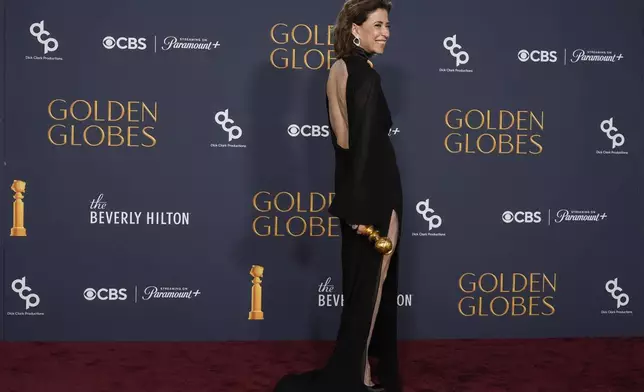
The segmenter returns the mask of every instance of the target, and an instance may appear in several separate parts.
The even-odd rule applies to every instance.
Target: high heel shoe
[[[375,384],[372,386],[366,386],[368,392],[385,392],[385,389],[379,384]]]

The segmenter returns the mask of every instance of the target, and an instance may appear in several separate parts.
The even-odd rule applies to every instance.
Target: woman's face
[[[380,54],[384,52],[385,46],[390,34],[389,29],[389,25],[388,12],[383,9],[379,9],[372,12],[361,26],[354,24],[352,29],[354,37],[359,37],[361,47],[368,52]]]

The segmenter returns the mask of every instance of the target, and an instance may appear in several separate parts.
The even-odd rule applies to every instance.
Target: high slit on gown
[[[394,150],[389,135],[391,117],[380,83],[380,76],[368,61],[369,57],[364,51],[357,49],[354,54],[342,58],[337,70],[332,70],[327,87],[327,104],[328,118],[332,129],[331,138],[335,153],[335,196],[328,211],[341,221],[341,240],[342,286],[344,304],[334,350],[324,368],[284,376],[277,384],[273,392],[363,392],[367,390],[364,380],[367,355],[377,359],[378,365],[371,372],[387,392],[402,392],[402,387],[399,375],[397,344],[397,306],[399,253],[402,222],[402,188]],[[359,234],[351,228],[351,224],[372,225],[383,235],[387,235],[394,244],[394,251],[389,257],[378,253],[367,236]],[[372,321],[376,315],[372,331]]]

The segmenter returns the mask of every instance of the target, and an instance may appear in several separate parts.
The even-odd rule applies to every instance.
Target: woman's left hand
[[[358,225],[357,232],[359,234],[366,234],[367,228],[367,226],[363,225]]]

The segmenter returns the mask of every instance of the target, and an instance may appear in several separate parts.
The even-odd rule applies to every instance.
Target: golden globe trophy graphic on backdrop
[[[14,180],[11,189],[15,193],[13,197],[14,198],[13,207],[13,226],[10,232],[10,236],[26,236],[26,229],[24,226],[24,205],[23,200],[24,196],[23,194],[26,190],[26,182],[19,180]]]
[[[262,295],[261,278],[263,277],[264,267],[257,265],[253,265],[250,271],[250,275],[253,276],[251,294],[251,310],[249,313],[249,320],[263,320],[264,318],[262,308]]]

